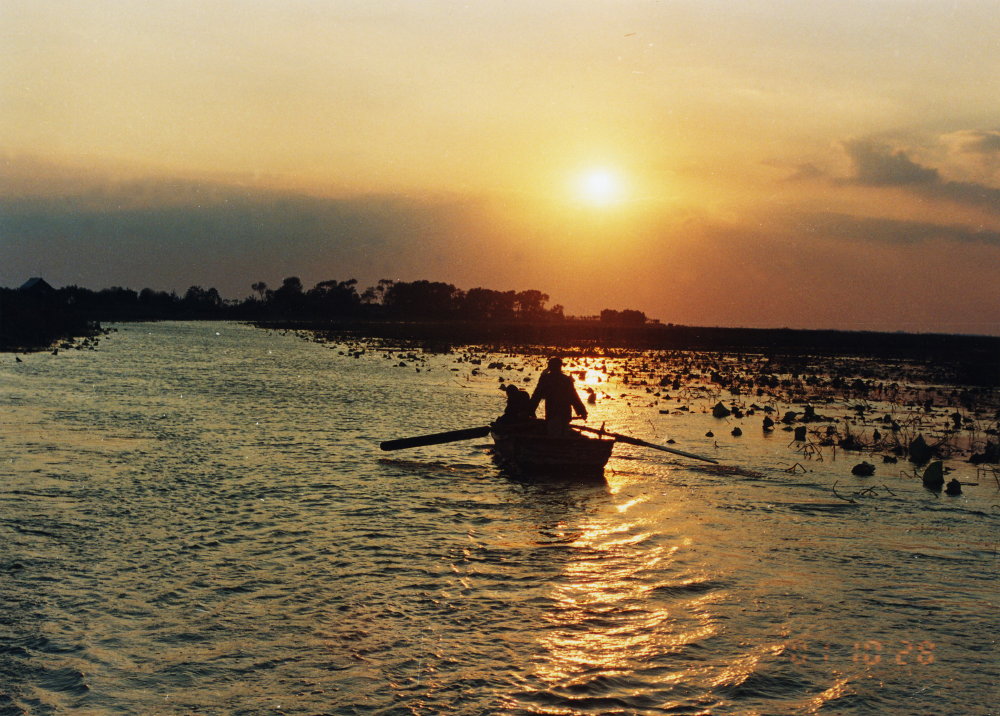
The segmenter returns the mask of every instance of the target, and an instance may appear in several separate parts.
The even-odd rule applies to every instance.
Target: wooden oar
[[[487,436],[491,428],[487,426],[480,427],[412,437],[380,442],[380,448],[385,451],[389,451],[473,439]]]
[[[569,426],[574,429],[612,437],[621,442],[663,451],[716,464],[719,462],[712,458],[697,455],[641,440],[633,437],[586,426],[578,425]]]

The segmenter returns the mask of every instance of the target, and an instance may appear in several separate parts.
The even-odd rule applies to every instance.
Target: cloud
[[[944,180],[937,169],[924,166],[911,159],[908,153],[870,140],[855,140],[844,144],[845,148],[854,165],[855,174],[848,182],[865,186],[902,188],[926,198],[937,199],[981,208],[1000,213],[1000,189],[978,182]],[[987,149],[995,140],[991,133],[984,133],[972,144]]]
[[[903,150],[894,151],[887,146],[868,140],[855,140],[846,143],[845,147],[855,166],[854,182],[865,185],[882,186],[934,185],[941,181],[939,173],[936,169],[924,167],[911,160]]]
[[[964,204],[985,208],[1000,215],[1000,189],[987,186],[983,184],[971,182],[945,182],[935,187],[933,191],[927,192],[930,196]]]
[[[910,245],[934,241],[944,241],[1000,247],[1000,232],[982,229],[974,229],[957,225],[943,225],[926,222],[908,221],[878,217],[856,216],[847,214],[822,212],[798,215],[793,221],[793,227],[801,234],[816,234],[836,238],[862,242],[875,242],[897,245]]]
[[[965,130],[948,135],[947,139],[953,141],[958,151],[971,154],[990,155],[1000,154],[1000,131]]]
[[[795,166],[793,173],[783,180],[787,182],[807,181],[821,178],[827,176],[824,171],[812,163],[803,163]]]
[[[1000,184],[1000,130],[964,130],[942,135],[940,141],[947,151],[948,172],[953,178],[993,186]]]
[[[307,283],[329,279],[423,278],[441,276],[456,261],[482,250],[471,228],[478,207],[470,201],[424,201],[396,195],[331,198],[176,180],[146,181],[83,187],[74,195],[0,197],[0,285],[17,285],[29,275],[42,275],[55,284],[88,286],[123,285],[183,290],[193,284],[217,287],[225,296],[238,297],[249,294],[249,282],[298,275]]]

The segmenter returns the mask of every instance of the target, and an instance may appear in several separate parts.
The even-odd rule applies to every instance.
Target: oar
[[[570,427],[574,429],[612,437],[621,442],[663,451],[716,464],[718,464],[717,460],[648,442],[629,436],[580,425],[571,425]]]
[[[389,451],[458,441],[486,437],[490,432],[490,426],[472,428],[446,432],[380,442],[380,448],[385,451]]]

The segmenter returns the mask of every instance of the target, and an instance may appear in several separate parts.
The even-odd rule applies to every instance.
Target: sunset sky
[[[0,286],[16,287],[33,275],[53,284],[185,291],[189,285],[213,286],[230,299],[251,295],[250,283],[299,276],[308,288],[320,280],[357,278],[363,288],[383,278],[444,280],[461,288],[540,289],[573,315],[630,307],[667,322],[701,325],[961,332],[1000,335],[1000,14],[996,0],[663,0],[514,0],[477,2],[340,0],[0,0]]]

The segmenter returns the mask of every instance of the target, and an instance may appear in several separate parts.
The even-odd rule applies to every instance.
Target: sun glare
[[[588,170],[579,176],[577,186],[577,195],[582,201],[595,206],[608,206],[620,202],[624,197],[624,185],[620,176],[612,170],[600,168]]]

